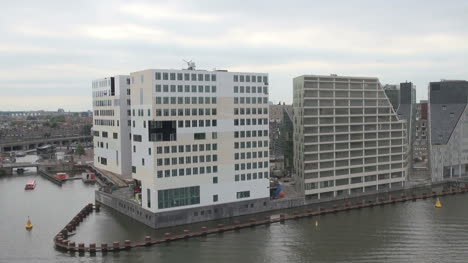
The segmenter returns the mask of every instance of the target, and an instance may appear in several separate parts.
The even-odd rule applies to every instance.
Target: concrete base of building
[[[260,213],[275,210],[291,208],[305,205],[305,200],[302,198],[298,199],[270,200],[269,198],[241,201],[239,202],[190,208],[180,210],[154,213],[143,208],[136,202],[126,199],[121,198],[115,195],[97,190],[95,193],[95,200],[100,203],[111,208],[151,227],[156,229],[200,222],[246,215]]]
[[[449,181],[433,184],[416,184],[404,187],[398,187],[376,191],[363,192],[339,197],[308,200],[301,198],[272,200],[267,198],[224,204],[184,209],[182,210],[154,213],[143,208],[136,202],[108,193],[96,190],[95,195],[96,201],[155,229],[190,224],[219,219],[229,218],[278,210],[318,204],[319,206],[330,204],[337,202],[362,200],[358,198],[377,199],[381,196],[388,198],[388,194],[395,195],[399,195],[404,194],[410,196],[408,191],[420,188],[427,188],[430,193],[429,188],[450,183]]]

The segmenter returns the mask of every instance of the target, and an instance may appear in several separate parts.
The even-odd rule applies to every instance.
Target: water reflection
[[[362,209],[310,218],[288,221],[284,224],[275,224],[177,242],[105,255],[104,261],[115,262],[307,262],[465,262],[468,255],[465,245],[468,230],[466,220],[468,216],[466,195],[455,195],[441,198],[443,208],[435,209],[433,199]],[[0,234],[0,262],[34,262],[45,261],[76,262],[77,258],[82,262],[100,262],[104,257],[99,252],[96,257],[72,255],[56,251],[52,244],[52,237],[87,203],[94,201],[94,186],[86,185],[79,181],[70,181],[59,187],[33,174],[29,173],[21,176],[0,177]],[[98,213],[93,213],[80,225],[78,233],[72,238],[81,242],[111,243],[115,240],[122,241],[128,239],[139,241],[149,234],[154,238],[160,238],[164,232],[179,232],[186,228],[197,229],[204,225],[212,226],[229,220],[156,230],[145,226],[112,210],[104,208]],[[30,179],[38,179],[38,186],[34,191],[24,192],[24,183]],[[34,225],[34,229],[30,233],[24,229],[24,225],[29,214]],[[315,220],[319,220],[319,226],[315,227]]]

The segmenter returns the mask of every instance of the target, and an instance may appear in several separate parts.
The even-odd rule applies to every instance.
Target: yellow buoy
[[[435,204],[436,209],[437,208],[441,208],[442,206],[440,201],[437,197],[437,200]]]
[[[318,221],[315,222],[315,227],[318,227]]]
[[[28,220],[26,224],[26,229],[31,230],[33,226],[28,216]]]

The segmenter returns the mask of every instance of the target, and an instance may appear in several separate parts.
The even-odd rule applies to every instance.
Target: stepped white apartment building
[[[293,104],[294,112],[294,173],[297,190],[305,195],[307,200],[332,198],[342,196],[402,187],[406,181],[407,169],[404,159],[407,147],[406,121],[399,120],[377,78],[347,77],[333,75],[329,76],[305,75],[294,78]]]
[[[127,178],[131,178],[131,150],[130,152],[131,143],[129,139],[130,127],[130,76],[126,75],[115,76],[92,81],[93,117],[94,165],[96,168],[117,174]]]
[[[252,207],[269,199],[269,166],[268,75],[263,73],[238,73],[221,71],[148,69],[130,74],[131,85],[131,137],[132,175],[141,185],[142,207],[156,214],[156,224],[183,218],[183,222],[192,222],[241,214],[243,209]],[[158,212],[167,214],[158,217]],[[232,206],[219,206],[228,204]]]

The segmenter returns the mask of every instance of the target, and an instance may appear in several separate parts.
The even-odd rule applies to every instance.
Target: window
[[[200,204],[200,186],[195,186],[193,187],[188,187],[178,188],[163,190],[158,190],[158,208],[161,209],[167,208],[184,206],[191,205]]]
[[[249,198],[250,196],[250,191],[240,191],[242,192],[237,192],[237,199],[245,198]]]
[[[151,193],[150,189],[147,189],[147,207],[150,208],[151,208]]]
[[[218,177],[213,177],[213,184],[217,184],[218,182]]]
[[[217,202],[218,200],[218,195],[213,195],[213,202]]]

